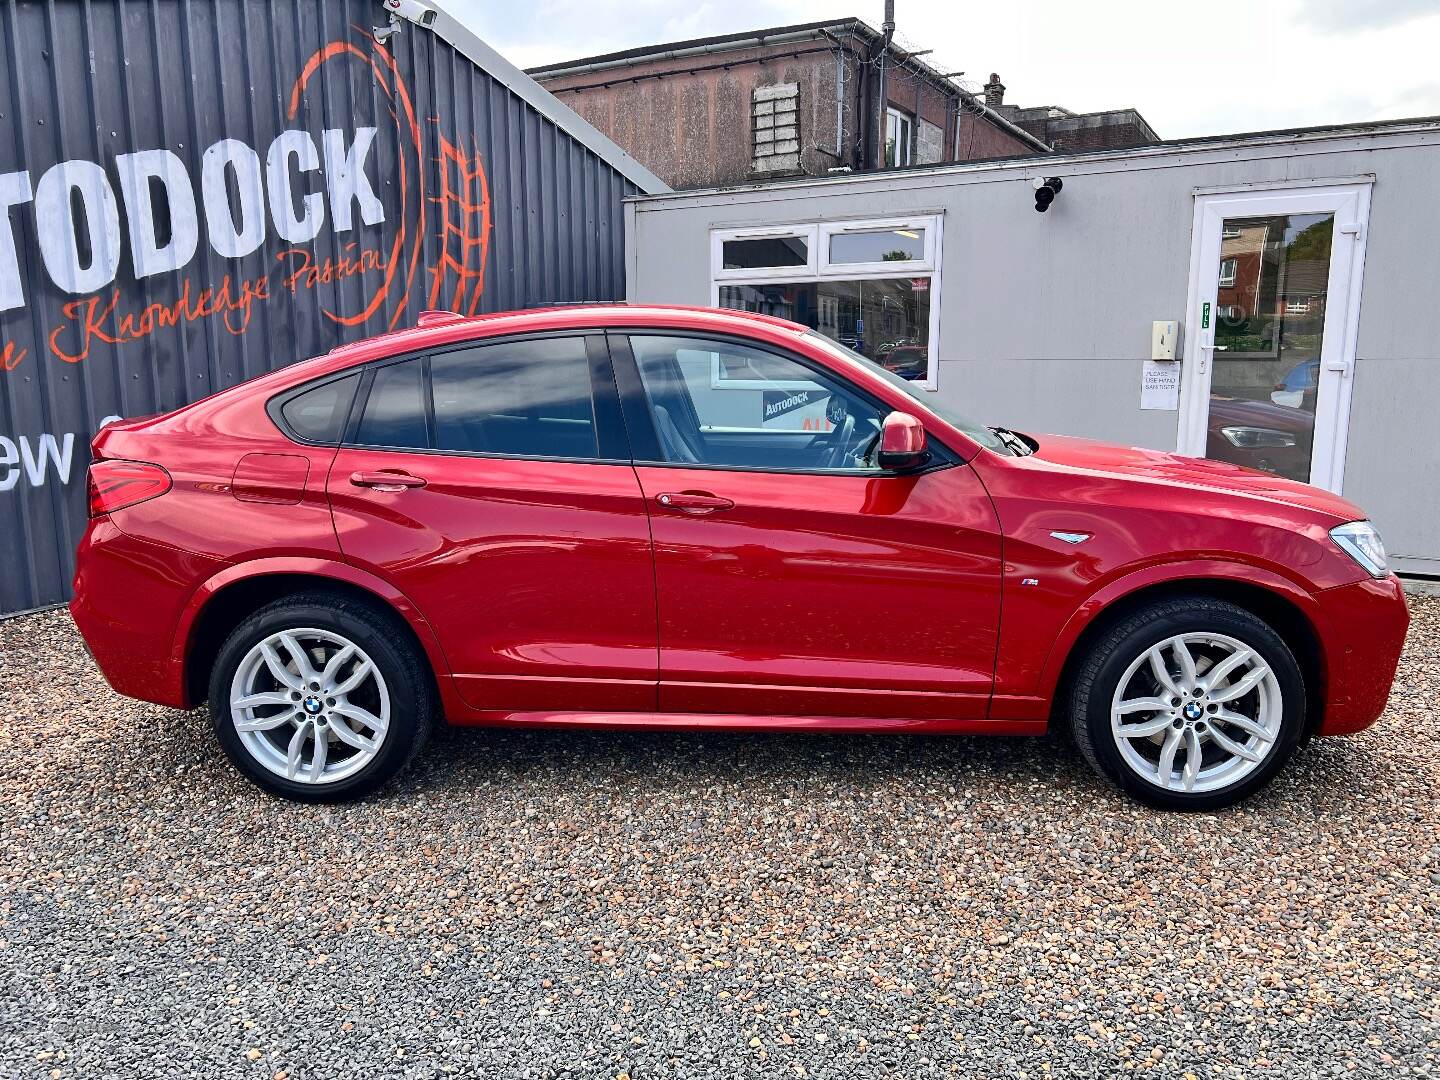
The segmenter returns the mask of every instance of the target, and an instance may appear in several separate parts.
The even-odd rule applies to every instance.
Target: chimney
[[[992,72],[988,82],[984,87],[985,104],[992,109],[997,109],[1002,105],[1006,87],[1000,82],[998,74]]]

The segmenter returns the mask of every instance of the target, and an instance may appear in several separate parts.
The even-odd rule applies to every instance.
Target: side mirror
[[[882,426],[877,463],[882,470],[889,472],[905,472],[922,466],[930,457],[926,447],[926,433],[920,421],[912,415],[895,411],[885,417]]]

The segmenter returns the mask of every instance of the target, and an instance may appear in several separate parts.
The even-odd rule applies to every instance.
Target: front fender
[[[1019,686],[1006,693],[1001,679],[997,679],[997,693],[992,703],[991,717],[998,719],[1048,716],[1056,690],[1076,642],[1103,612],[1124,599],[1151,588],[1192,583],[1199,587],[1219,581],[1263,589],[1292,604],[1315,629],[1321,618],[1316,596],[1293,580],[1277,572],[1251,564],[1221,559],[1191,559],[1155,563],[1121,572],[1097,582],[1062,621],[1040,666],[1031,691]],[[999,670],[1004,672],[1006,660],[1003,628]],[[1011,670],[1020,665],[1020,658],[1016,658]],[[1035,672],[1033,656],[1028,666]]]

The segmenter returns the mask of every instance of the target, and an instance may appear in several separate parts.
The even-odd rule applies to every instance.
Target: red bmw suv
[[[1037,734],[1061,725],[1100,774],[1149,804],[1198,810],[1230,805],[1266,784],[1303,739],[1364,729],[1383,711],[1409,617],[1376,532],[1356,506],[1324,491],[1227,463],[976,425],[908,381],[812,331],[778,319],[705,309],[586,306],[470,318],[428,312],[415,328],[340,348],[159,417],[111,424],[97,435],[89,481],[92,520],[79,550],[72,615],[105,675],[118,692],[179,709],[207,702],[220,743],[237,768],[267,790],[302,801],[344,800],[375,790],[416,756],[434,723]]]

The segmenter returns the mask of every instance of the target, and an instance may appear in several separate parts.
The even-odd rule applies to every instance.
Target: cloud
[[[690,6],[677,5],[671,0],[541,0],[535,3],[498,4],[488,0],[436,0],[439,4],[513,62],[523,67],[573,59],[652,44],[768,27],[797,21],[790,6],[774,0],[745,0],[742,7],[705,2]]]
[[[1402,25],[1418,18],[1440,14],[1440,0],[1304,0],[1300,15],[1312,28],[1324,32],[1374,31]]]
[[[1435,79],[1435,42],[1440,39],[1440,0],[1207,0],[1202,18],[1193,5],[1137,0],[1109,0],[1100,19],[1094,5],[1058,0],[979,4],[939,0],[906,0],[897,9],[900,38],[945,71],[966,70],[966,83],[976,88],[994,70],[1008,87],[1006,101],[1019,105],[1062,105],[1077,112],[1136,107],[1165,139],[1440,114],[1440,86]],[[703,0],[684,7],[669,0],[530,0],[518,4],[491,0],[437,0],[511,61],[525,67],[696,37],[853,16],[879,27],[883,0]]]

